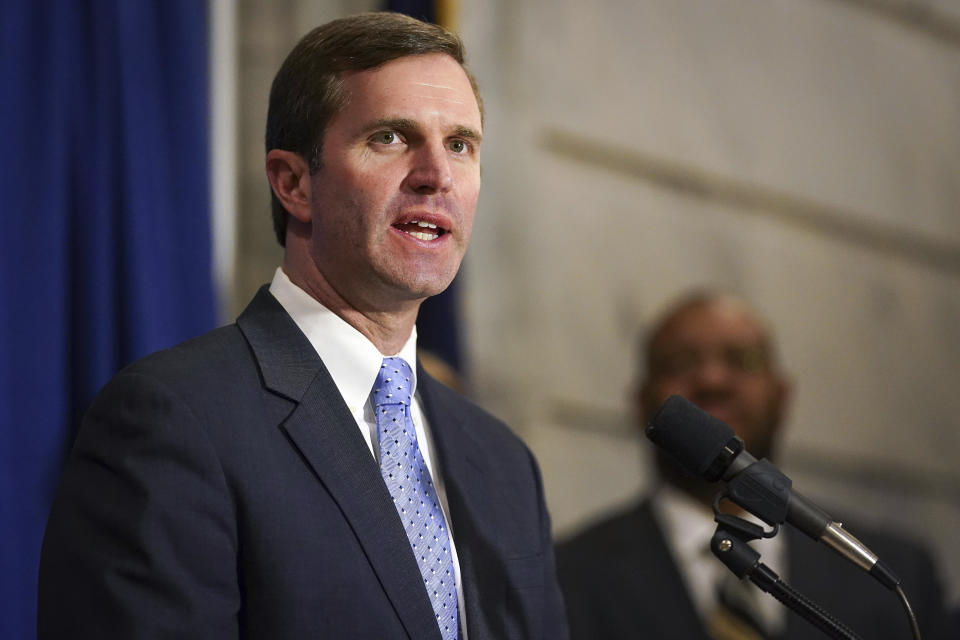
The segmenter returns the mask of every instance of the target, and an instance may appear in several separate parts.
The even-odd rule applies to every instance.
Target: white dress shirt
[[[706,620],[709,614],[718,606],[717,587],[722,580],[737,579],[710,551],[710,542],[717,527],[712,510],[686,493],[664,483],[652,496],[651,503],[654,515],[663,533],[672,556],[696,608],[702,619]],[[769,633],[779,633],[785,629],[787,611],[779,601],[750,583],[751,611]],[[751,546],[761,554],[761,560],[787,582],[787,563],[785,541],[780,535],[750,542]],[[764,524],[748,513],[741,516],[757,524]]]
[[[398,353],[385,356],[360,332],[292,282],[282,269],[278,267],[269,289],[310,342],[325,365],[354,419],[373,456],[379,462],[379,448],[374,410],[371,400],[371,393],[384,357],[399,357],[404,359],[413,369],[411,411],[419,448],[434,484],[450,533],[450,548],[455,574],[461,630],[460,639],[466,640],[466,620],[461,575],[444,483],[434,464],[436,456],[432,438],[417,392],[416,363],[416,327],[412,331],[410,337]]]

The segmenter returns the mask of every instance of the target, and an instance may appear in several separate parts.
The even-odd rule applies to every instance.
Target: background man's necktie
[[[412,371],[407,362],[400,358],[385,358],[374,386],[372,397],[376,418],[379,444],[381,473],[402,521],[418,564],[444,640],[455,640],[459,635],[459,622],[456,584],[447,528],[434,485],[419,448],[410,410],[412,383]]]
[[[746,580],[740,580],[730,573],[725,573],[717,587],[717,607],[709,615],[707,621],[708,634],[715,640],[763,640],[774,637],[764,632],[758,616],[755,612],[756,604],[756,597],[764,595]]]

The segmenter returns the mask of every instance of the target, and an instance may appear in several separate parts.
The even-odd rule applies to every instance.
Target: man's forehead
[[[711,327],[719,331],[755,333],[762,334],[766,332],[762,323],[750,309],[747,305],[734,299],[720,298],[699,303],[677,311],[663,325],[665,329],[674,328],[678,329]]]
[[[473,93],[473,88],[465,69],[451,56],[441,53],[429,53],[396,58],[375,67],[366,69],[345,71],[340,76],[344,82],[357,85],[375,84],[407,88],[418,87],[432,91],[460,91],[465,89]]]
[[[729,344],[736,346],[759,346],[766,347],[769,343],[768,334],[764,326],[745,305],[734,300],[718,299],[695,304],[679,310],[669,316],[660,326],[652,338],[651,345],[653,351],[661,351],[665,349]]]
[[[465,69],[452,56],[442,53],[426,54],[400,57],[370,69],[346,72],[340,77],[348,103],[362,101],[367,97],[377,104],[385,102],[400,103],[419,99],[433,101],[445,107],[474,113],[480,118],[480,108],[475,89]]]

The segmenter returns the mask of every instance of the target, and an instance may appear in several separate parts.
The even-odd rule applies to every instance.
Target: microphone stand
[[[858,635],[822,608],[782,581],[776,573],[760,561],[760,554],[747,543],[762,537],[773,537],[779,530],[779,525],[774,525],[772,532],[765,532],[763,528],[736,516],[721,514],[718,509],[722,493],[717,495],[714,502],[715,520],[719,523],[711,542],[711,551],[740,579],[747,577],[762,590],[770,594],[830,637],[839,640],[862,640]]]

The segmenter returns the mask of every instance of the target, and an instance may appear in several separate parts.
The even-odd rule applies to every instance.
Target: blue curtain
[[[199,0],[4,0],[0,5],[0,212],[0,529],[0,623],[4,638],[35,638],[36,575],[43,528],[63,457],[71,444],[79,419],[95,393],[116,370],[134,359],[211,328],[216,323],[211,271],[208,187],[206,3]]]

